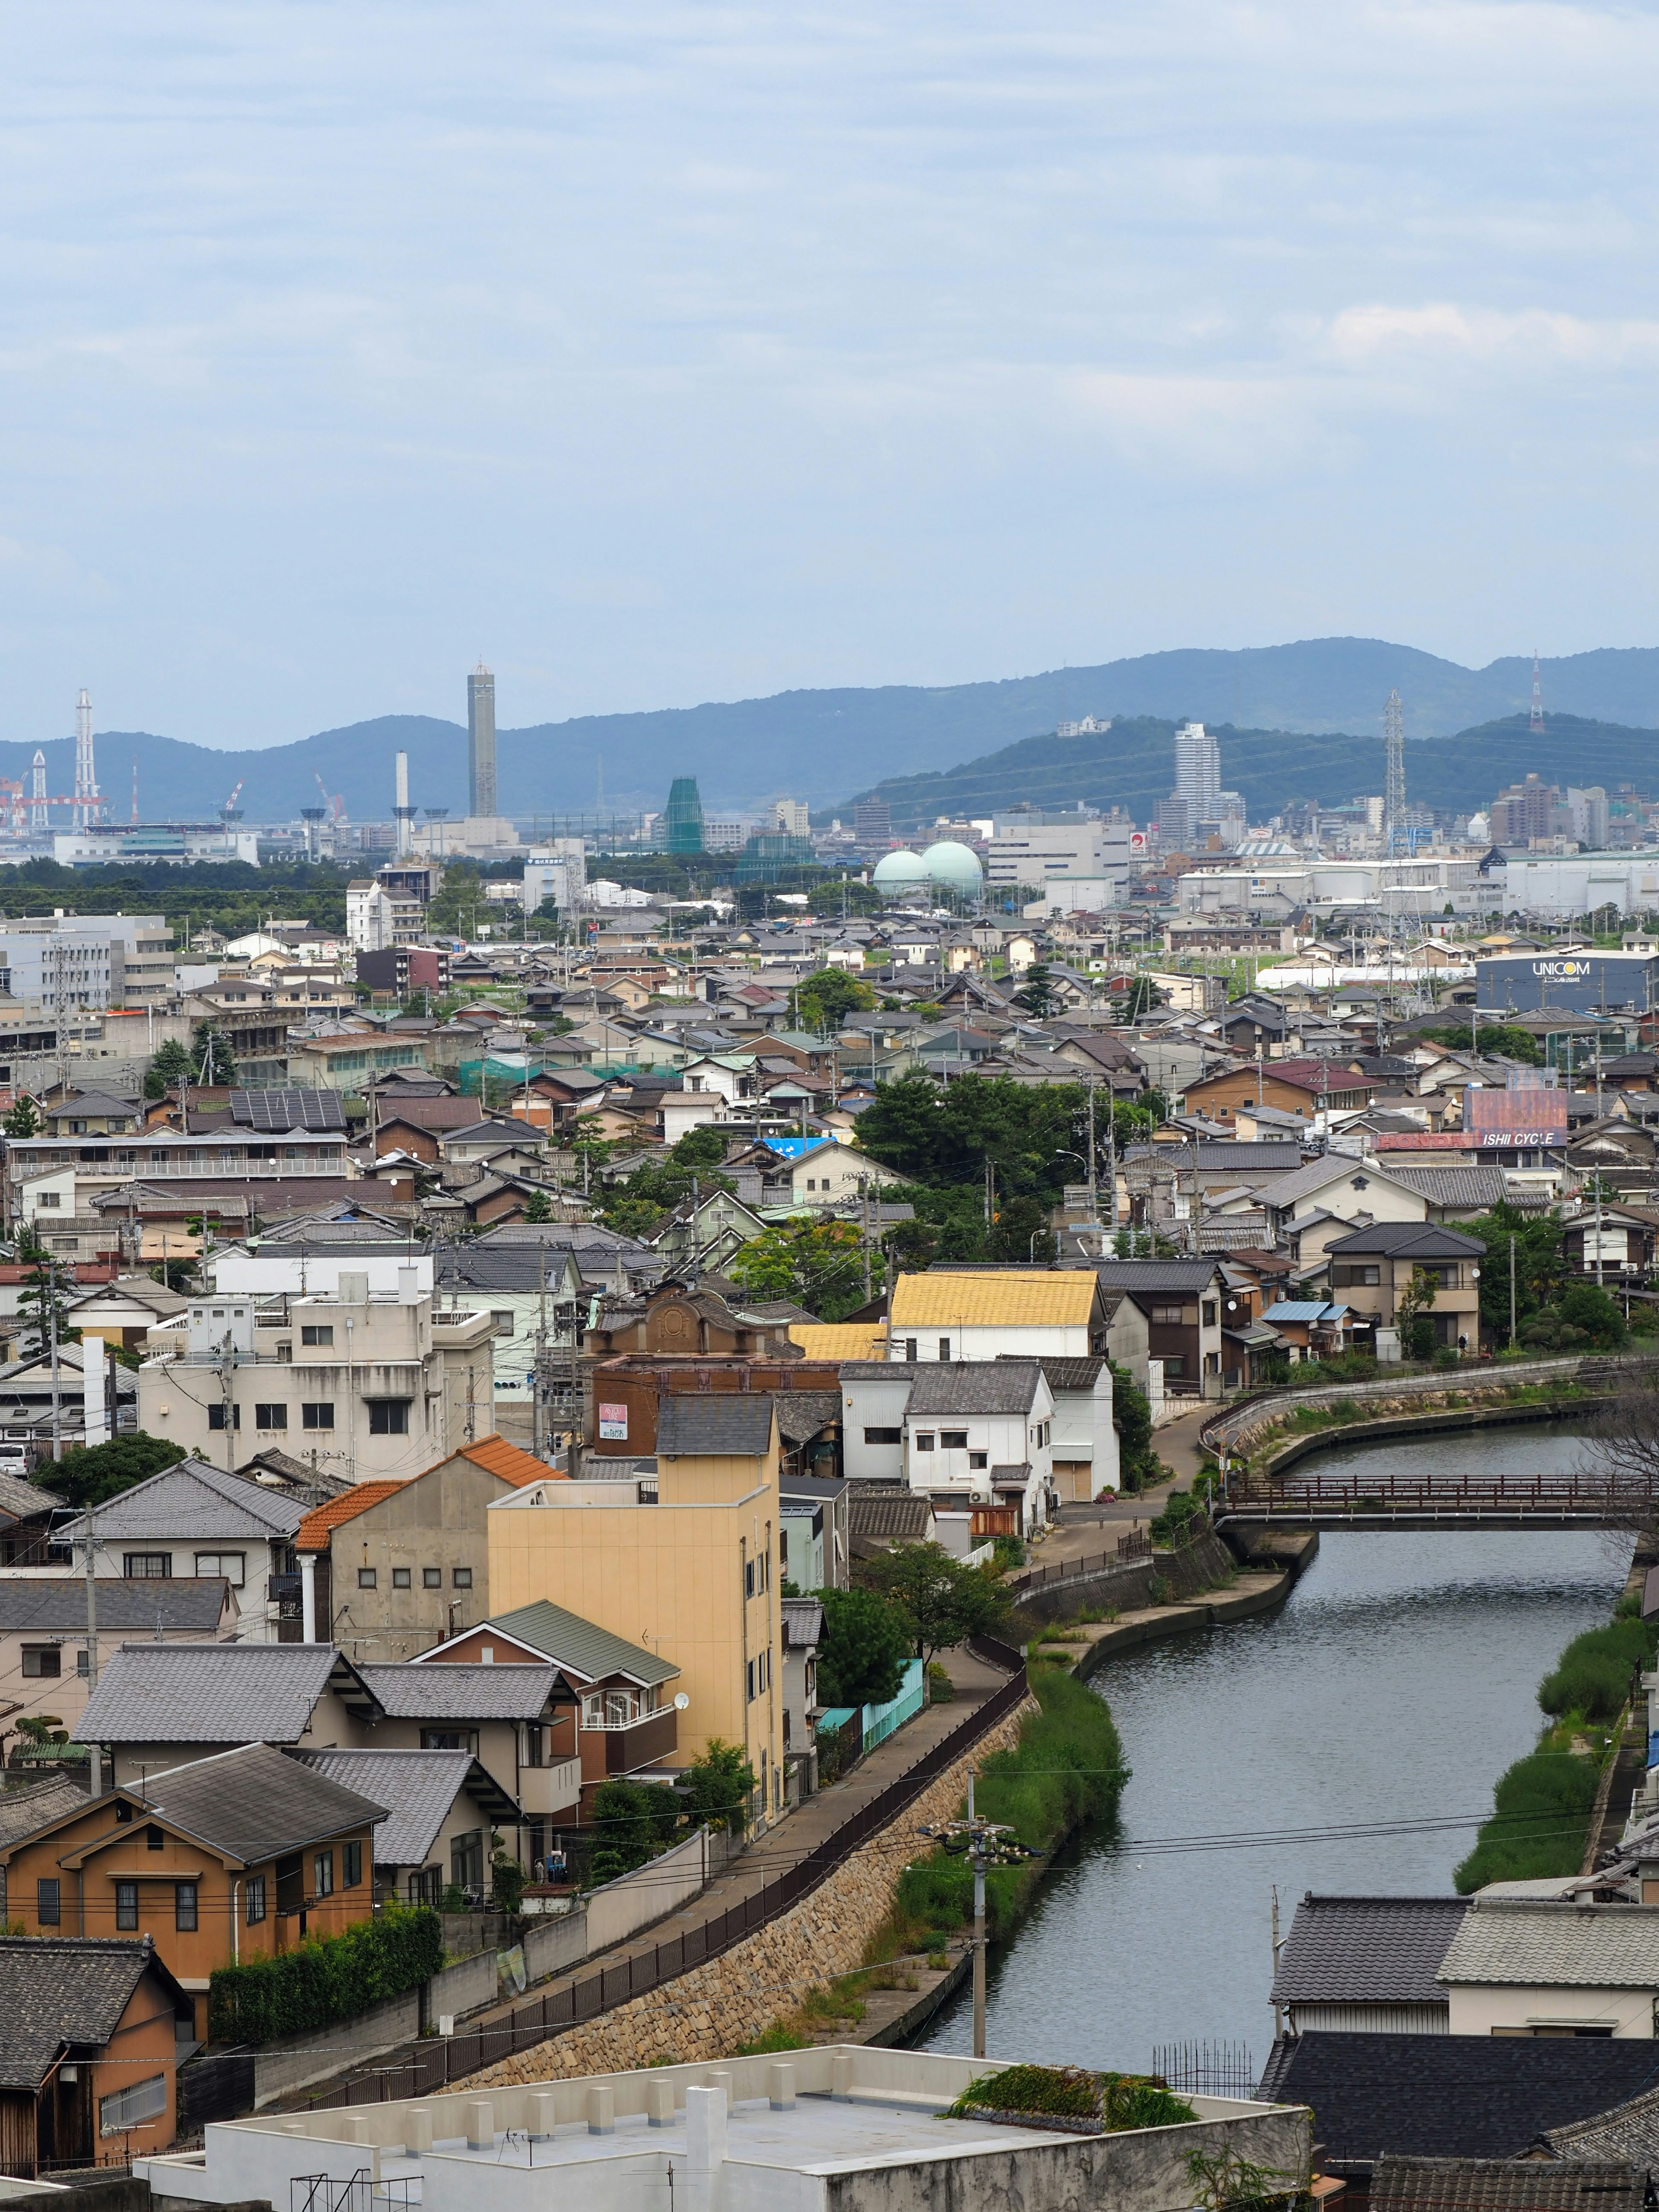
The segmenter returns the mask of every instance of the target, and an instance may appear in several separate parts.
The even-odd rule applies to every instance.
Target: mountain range
[[[1481,758],[1482,792],[1531,695],[1531,660],[1508,656],[1478,670],[1382,640],[1328,638],[1265,647],[1166,652],[991,683],[793,690],[763,699],[603,715],[501,730],[498,741],[501,806],[515,817],[609,816],[662,806],[674,775],[696,776],[707,809],[734,809],[785,794],[841,809],[880,779],[983,779],[988,762],[1044,740],[1060,720],[1111,716],[1119,725],[1098,749],[1105,781],[1067,794],[1115,799],[1141,815],[1172,781],[1167,732],[1184,718],[1223,726],[1224,772],[1235,787],[1279,800],[1283,775],[1329,775],[1328,798],[1378,788],[1382,707],[1390,687],[1401,690],[1408,736],[1425,742],[1498,731]],[[395,752],[408,750],[414,804],[466,809],[466,737],[463,724],[431,716],[387,715],[258,750],[202,746],[144,732],[99,732],[98,769],[112,818],[126,819],[135,762],[143,819],[212,819],[240,779],[240,804],[248,821],[283,821],[319,802],[319,777],[355,819],[389,817]],[[1659,648],[1601,649],[1541,663],[1551,733],[1570,716],[1613,730],[1608,758],[1652,757],[1659,714]],[[1583,762],[1518,750],[1510,772],[1532,767],[1587,780]],[[72,789],[73,741],[46,744],[50,789]],[[34,745],[0,742],[0,775],[26,779]],[[1425,761],[1424,773],[1462,791],[1455,763]],[[957,801],[939,790],[930,813],[957,811]],[[1646,762],[1617,778],[1642,781]]]

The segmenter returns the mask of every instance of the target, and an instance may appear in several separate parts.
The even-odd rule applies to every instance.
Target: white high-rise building
[[[1221,814],[1221,774],[1218,744],[1200,721],[1182,724],[1175,734],[1176,789],[1160,810],[1160,823],[1164,845],[1191,842],[1199,823],[1218,821]]]

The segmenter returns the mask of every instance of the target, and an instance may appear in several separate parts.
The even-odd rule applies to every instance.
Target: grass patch
[[[784,2023],[779,2021],[766,2030],[761,2036],[738,2045],[735,2056],[762,2055],[812,2047],[811,2036],[799,2033]]]
[[[1545,1678],[1537,1692],[1540,1707],[1555,1717],[1576,1711],[1592,1720],[1612,1721],[1622,1711],[1631,1691],[1635,1671],[1653,1662],[1654,1637],[1639,1619],[1624,1618],[1578,1635],[1565,1647],[1555,1668]]]

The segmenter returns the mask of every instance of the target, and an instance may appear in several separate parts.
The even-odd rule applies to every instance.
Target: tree
[[[1001,1200],[984,1243],[987,1259],[1012,1262],[1051,1261],[1056,1257],[1057,1243],[1045,1209],[1035,1197],[1016,1196]]]
[[[187,1048],[176,1039],[168,1039],[159,1047],[153,1056],[145,1079],[146,1099],[158,1100],[165,1097],[169,1088],[194,1080],[198,1060],[193,1060]]]
[[[198,1021],[192,1033],[192,1051],[195,1071],[193,1079],[204,1086],[221,1087],[235,1085],[236,1068],[233,1050],[222,1030],[212,1020]]]
[[[863,1241],[859,1227],[848,1221],[785,1223],[768,1229],[740,1247],[726,1264],[726,1272],[756,1297],[791,1300],[830,1322],[856,1310],[865,1301]],[[872,1281],[881,1277],[881,1262],[872,1259]]]
[[[1613,1300],[1595,1283],[1578,1279],[1562,1290],[1553,1304],[1541,1309],[1520,1332],[1521,1343],[1531,1349],[1559,1351],[1618,1349],[1626,1340],[1627,1331],[1624,1318]]]
[[[824,1628],[817,1661],[819,1702],[825,1706],[860,1706],[888,1702],[896,1695],[914,1638],[909,1619],[903,1610],[872,1589],[824,1589],[816,1593],[823,1607]]]
[[[194,1261],[188,1257],[167,1259],[152,1266],[149,1271],[151,1279],[162,1283],[175,1293],[186,1294],[192,1287],[195,1272]]]
[[[1424,1039],[1455,1050],[1474,1051],[1480,1054],[1499,1056],[1524,1065],[1542,1066],[1545,1054],[1537,1038],[1519,1024],[1486,1022],[1467,1023],[1446,1024],[1419,1032]]]
[[[543,1190],[538,1189],[532,1192],[526,1204],[524,1219],[530,1224],[544,1224],[552,1220],[552,1206],[549,1195]]]
[[[871,1564],[869,1573],[874,1586],[906,1616],[917,1656],[930,1663],[939,1650],[954,1649],[973,1636],[988,1633],[1009,1610],[1009,1600],[994,1568],[969,1567],[935,1543],[908,1544]]]
[[[1152,1449],[1153,1426],[1150,1402],[1126,1369],[1109,1360],[1113,1382],[1114,1422],[1119,1435],[1120,1481],[1125,1492],[1137,1492],[1159,1480],[1163,1467]]]
[[[1436,1347],[1436,1330],[1430,1310],[1436,1303],[1438,1285],[1437,1278],[1424,1267],[1414,1267],[1408,1285],[1397,1301],[1395,1321],[1406,1357],[1414,1359],[1431,1359]]]
[[[1061,1197],[1066,1182],[1080,1180],[1084,1163],[1070,1157],[1086,1151],[1088,1090],[1082,1083],[1027,1086],[1008,1078],[968,1074],[943,1087],[919,1071],[878,1086],[874,1100],[859,1118],[859,1147],[906,1182],[932,1187],[965,1186],[982,1194],[988,1159],[1000,1199],[1028,1195],[1052,1204]],[[945,1257],[977,1256],[946,1251]]]
[[[1027,969],[1023,987],[1013,994],[1013,1001],[1038,1021],[1045,1021],[1060,1010],[1062,1001],[1050,969],[1044,963],[1036,963]]]
[[[29,1353],[42,1352],[49,1348],[54,1322],[58,1342],[61,1345],[70,1339],[60,1271],[53,1266],[51,1256],[33,1231],[26,1228],[19,1235],[15,1248],[18,1262],[31,1267],[18,1295],[17,1304]]]
[[[805,978],[797,988],[797,1012],[801,1023],[823,1034],[839,1030],[848,1012],[873,1009],[876,997],[870,987],[845,969],[827,967]]]
[[[1140,975],[1134,978],[1127,999],[1125,1015],[1126,1022],[1136,1023],[1156,1009],[1159,1002],[1159,994],[1149,976]]]
[[[691,1826],[726,1826],[732,1834],[740,1833],[744,1824],[746,1807],[757,1786],[757,1778],[743,1749],[711,1737],[702,1756],[683,1771],[681,1791]]]
[[[33,1137],[41,1133],[42,1118],[35,1101],[26,1093],[20,1093],[3,1121],[3,1133],[8,1137],[23,1139]]]
[[[67,1449],[59,1462],[44,1464],[34,1480],[71,1507],[84,1508],[101,1504],[186,1457],[184,1448],[171,1441],[139,1431],[116,1437],[100,1447]]]
[[[645,1863],[672,1840],[683,1816],[680,1795],[671,1786],[620,1780],[601,1784],[594,1793],[590,1819],[596,1833],[596,1844],[588,1864],[588,1878],[596,1884],[614,1879]]]
[[[1479,1238],[1486,1247],[1479,1284],[1482,1323],[1488,1336],[1506,1343],[1510,1330],[1510,1238],[1514,1237],[1516,1332],[1528,1324],[1555,1297],[1565,1274],[1561,1222],[1553,1212],[1540,1215],[1522,1212],[1504,1200],[1486,1214],[1462,1224],[1466,1233]]]

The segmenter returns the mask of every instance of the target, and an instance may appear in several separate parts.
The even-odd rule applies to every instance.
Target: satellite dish
[[[680,1712],[689,1709],[690,1700],[687,1693],[682,1692],[676,1694],[673,1701],[675,1709]]]

